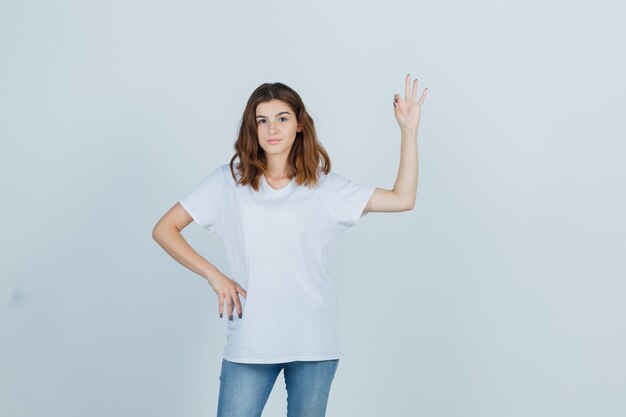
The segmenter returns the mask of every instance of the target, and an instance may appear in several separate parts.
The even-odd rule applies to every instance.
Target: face
[[[293,111],[287,103],[274,99],[267,102],[263,102],[257,105],[256,112],[256,120],[257,132],[259,143],[266,154],[283,155],[288,155],[296,136],[296,133],[302,131],[302,126],[297,123],[296,117]]]

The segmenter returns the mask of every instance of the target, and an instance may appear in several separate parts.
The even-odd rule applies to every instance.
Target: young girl
[[[223,353],[217,415],[221,417],[247,417],[260,416],[278,375],[283,369],[287,392],[287,417],[325,415],[329,392],[342,352],[338,329],[337,301],[329,270],[338,236],[369,212],[395,212],[411,210],[415,202],[418,176],[417,135],[421,109],[427,90],[417,99],[417,79],[411,85],[409,73],[405,80],[405,97],[395,94],[393,103],[395,116],[401,131],[401,155],[397,179],[391,191],[352,181],[332,171],[329,156],[317,138],[314,123],[297,92],[282,83],[263,83],[252,94],[247,103],[230,163],[218,166],[165,214],[154,227],[153,237],[160,246],[179,263],[206,279],[218,297],[219,317],[223,317],[224,301],[229,318],[226,345]],[[224,241],[231,277],[225,275],[190,247],[180,232],[193,221],[220,236]]]

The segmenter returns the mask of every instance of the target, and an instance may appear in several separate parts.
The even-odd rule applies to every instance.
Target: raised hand
[[[428,88],[424,89],[418,101],[416,103],[418,82],[416,78],[413,83],[413,87],[411,90],[410,81],[410,74],[407,74],[405,81],[405,96],[403,100],[400,95],[396,93],[394,96],[394,107],[395,117],[401,129],[401,130],[413,133],[417,132],[420,120],[421,108],[427,94]]]

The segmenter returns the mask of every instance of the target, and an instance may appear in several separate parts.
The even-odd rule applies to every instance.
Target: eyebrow
[[[280,112],[275,115],[276,116],[278,116],[282,114],[290,114],[290,112],[286,111],[282,111],[284,112]],[[262,115],[258,115],[254,118],[258,118],[261,117],[265,118],[267,116]]]

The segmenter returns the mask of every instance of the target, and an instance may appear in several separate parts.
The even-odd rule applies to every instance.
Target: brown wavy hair
[[[297,92],[283,83],[276,82],[274,83],[264,83],[255,89],[249,98],[243,113],[236,142],[234,144],[235,153],[230,161],[230,170],[234,180],[240,185],[250,185],[255,191],[259,190],[261,177],[266,171],[267,167],[265,152],[259,144],[256,121],[256,108],[259,103],[266,102],[274,99],[281,100],[289,106],[296,116],[298,124],[302,125],[302,130],[297,133],[289,154],[287,162],[295,173],[297,185],[318,186],[318,171],[327,174],[331,171],[331,163],[328,153],[318,140],[313,120],[307,111],[301,98]],[[235,168],[241,175],[238,182],[235,175],[234,160],[240,158]]]

